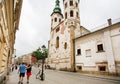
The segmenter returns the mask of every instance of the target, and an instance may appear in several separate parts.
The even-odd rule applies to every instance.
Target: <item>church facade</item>
[[[79,0],[63,0],[64,10],[64,14],[61,13],[61,9],[59,4],[60,2],[61,1],[57,0],[56,1],[55,7],[52,14],[51,15],[51,24],[50,39],[48,43],[49,52],[48,55],[48,62],[50,66],[50,67],[61,70],[65,70],[74,71],[78,70],[83,71],[104,71],[112,72],[116,73],[116,66],[119,67],[119,66],[120,58],[118,57],[120,57],[117,53],[118,62],[117,60],[117,65],[115,65],[115,60],[113,51],[115,51],[112,47],[111,39],[110,35],[113,29],[113,32],[115,32],[115,30],[114,29],[120,29],[120,28],[118,25],[116,28],[111,28],[112,25],[100,30],[92,32],[80,25],[80,22]],[[97,52],[97,47],[101,49],[102,48],[103,50],[100,50],[101,53],[99,53],[99,50]],[[107,46],[106,47],[104,50],[103,47],[103,46]],[[105,41],[107,41],[106,45],[105,45]],[[98,65],[103,65],[103,67],[102,67]],[[120,38],[119,34],[118,37],[118,39]],[[112,39],[116,39],[117,41],[116,37]],[[120,39],[119,42],[117,43],[120,43]],[[118,67],[118,72],[119,70],[119,68]],[[109,32],[107,31],[110,30]],[[114,43],[117,45],[115,42]],[[96,47],[95,45],[96,43]],[[87,52],[87,56],[86,54]],[[106,57],[106,61],[105,59]],[[107,52],[108,51],[110,52]]]

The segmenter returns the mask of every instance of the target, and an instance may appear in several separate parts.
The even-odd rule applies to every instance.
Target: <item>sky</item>
[[[50,32],[51,26],[50,28],[51,22],[51,15],[55,6],[55,0],[23,0],[22,8],[21,13],[19,26],[19,30],[16,33],[16,38],[14,47],[16,50],[15,54],[16,54],[17,57],[30,53],[36,50],[37,48],[43,46],[41,45],[45,45],[48,49],[48,42],[50,38]],[[89,30],[93,30],[98,28],[104,24],[107,23],[107,19],[111,18],[111,19],[115,21],[120,19],[120,0],[80,0],[79,6],[80,14],[80,24]],[[60,6],[62,10],[63,15],[64,13],[63,4],[63,0],[60,0]]]

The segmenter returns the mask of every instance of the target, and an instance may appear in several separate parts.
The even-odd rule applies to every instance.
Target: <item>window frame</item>
[[[65,10],[67,7],[67,1],[65,4]]]
[[[65,14],[65,19],[67,19],[67,11]]]
[[[55,16],[54,21],[55,22],[57,22],[57,18]]]
[[[70,1],[69,5],[72,6],[73,6],[73,0],[70,0]]]
[[[87,57],[91,57],[92,56],[91,49],[87,49],[85,50],[86,56]],[[88,53],[89,51],[89,55]]]
[[[98,70],[101,72],[105,72],[107,70],[106,66],[98,66]],[[103,70],[103,68],[104,68],[104,69]]]
[[[65,42],[64,45],[64,49],[67,49],[67,42]]]
[[[72,10],[70,10],[70,17],[74,17],[74,11]]]
[[[81,55],[81,49],[79,47],[77,50],[77,55]],[[80,50],[80,51],[79,52],[79,50]]]
[[[57,35],[56,40],[56,48],[59,48],[59,37]]]
[[[102,42],[101,44],[97,44],[97,52],[104,52],[104,48]]]

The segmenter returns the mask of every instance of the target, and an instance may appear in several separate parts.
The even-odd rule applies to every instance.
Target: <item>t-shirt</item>
[[[20,73],[25,73],[26,71],[26,65],[20,65],[20,66],[19,70],[20,68]]]
[[[31,72],[31,68],[32,70],[31,66],[30,68],[27,68],[27,72]]]

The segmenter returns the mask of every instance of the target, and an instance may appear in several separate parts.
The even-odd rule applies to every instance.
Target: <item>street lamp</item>
[[[42,47],[42,56],[43,54],[42,59],[42,67],[41,78],[42,82],[44,79],[44,72],[43,74],[44,70],[44,66],[45,54],[45,50],[46,48],[44,44]]]

